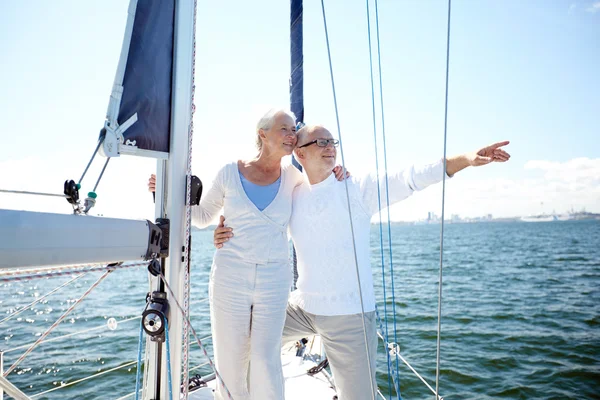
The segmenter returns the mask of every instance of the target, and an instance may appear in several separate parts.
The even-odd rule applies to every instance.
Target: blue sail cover
[[[303,4],[302,0],[291,0],[290,9],[291,13],[290,17],[290,33],[291,67],[290,90],[290,106],[291,110],[296,116],[298,122],[304,122],[303,80]]]
[[[297,123],[304,123],[304,110],[303,87],[303,0],[291,0],[290,5],[290,48],[291,64],[290,87],[290,109],[295,114]],[[301,170],[303,169],[293,156],[292,161],[295,166]]]
[[[170,143],[171,99],[175,7],[174,0],[138,0],[128,57],[123,82],[123,94],[118,115],[119,126],[136,113],[138,117],[137,121],[123,133],[124,139],[134,141],[136,146],[141,149],[163,152],[168,152]]]
[[[291,0],[290,5],[290,46],[291,64],[290,87],[290,106],[291,110],[295,115],[298,123],[304,123],[304,109],[303,86],[303,0]],[[296,284],[298,279],[297,258],[295,247],[293,247],[292,257],[294,281],[293,282],[293,289],[296,289]],[[292,162],[299,170],[303,169],[293,155]]]

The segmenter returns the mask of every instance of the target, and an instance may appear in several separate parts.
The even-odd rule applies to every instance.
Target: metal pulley
[[[164,342],[164,334],[167,323],[166,316],[168,309],[168,304],[166,294],[167,293],[155,291],[150,294],[148,299],[147,304],[142,316],[142,326],[145,332],[150,336],[152,341]]]

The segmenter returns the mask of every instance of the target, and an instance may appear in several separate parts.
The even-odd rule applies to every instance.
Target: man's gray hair
[[[297,145],[301,145],[302,144],[306,141],[304,137],[309,134],[311,133],[315,126],[311,125],[304,125],[296,132],[297,134]]]
[[[274,108],[269,110],[266,114],[264,114],[258,122],[256,128],[256,145],[259,151],[262,149],[262,141],[259,134],[259,129],[267,130],[271,129],[274,123],[276,115],[280,113],[284,113],[292,118],[295,123],[296,119],[295,115],[288,109],[280,109]]]
[[[299,146],[307,143],[308,141],[307,136],[308,136],[318,129],[326,130],[326,128],[322,125],[319,124],[315,125],[304,125],[298,130],[297,131],[297,145]]]

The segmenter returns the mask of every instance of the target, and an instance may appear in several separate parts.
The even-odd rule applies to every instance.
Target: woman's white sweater
[[[247,196],[241,184],[237,162],[233,162],[223,167],[218,173],[214,180],[211,188],[204,194],[199,206],[192,208],[192,222],[194,226],[201,228],[206,227],[218,217],[221,208],[226,219],[224,225],[234,227],[234,235],[221,249],[217,249],[214,261],[236,259],[254,263],[287,262],[289,254],[287,228],[292,210],[292,192],[303,180],[302,174],[292,165],[282,165],[280,188],[274,200],[261,212]]]

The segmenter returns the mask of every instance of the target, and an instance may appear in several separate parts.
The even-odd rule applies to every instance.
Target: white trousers
[[[292,272],[288,262],[282,263],[254,264],[235,260],[213,262],[209,290],[214,357],[217,370],[234,400],[284,400],[284,382],[281,361],[281,342],[283,327],[285,322],[287,301],[292,281]],[[219,383],[214,397],[218,400],[229,400],[226,392]]]

